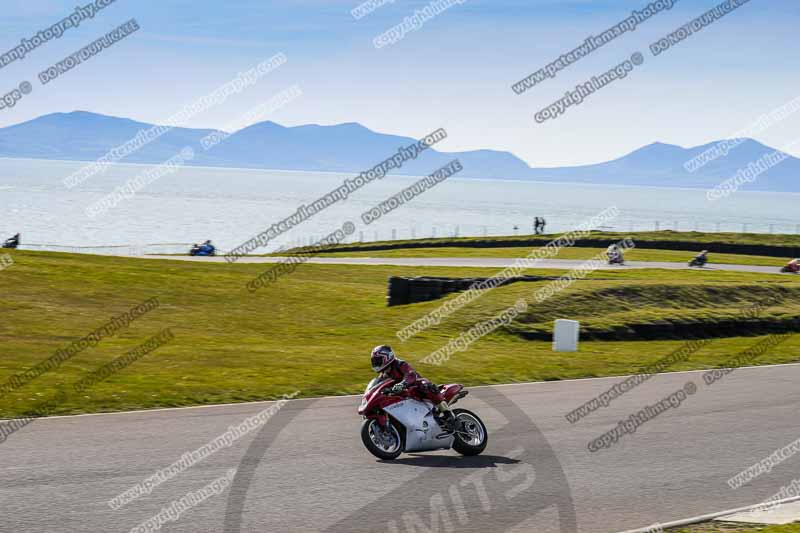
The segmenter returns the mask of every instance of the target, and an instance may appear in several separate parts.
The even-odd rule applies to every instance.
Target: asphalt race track
[[[338,257],[313,257],[303,262],[314,264],[371,265],[409,266],[432,267],[484,267],[500,269],[514,264],[515,259],[511,258],[382,258],[360,257],[356,258]],[[668,262],[644,262],[630,261],[622,265],[602,265],[600,269],[616,270],[625,269],[690,269],[686,263]],[[701,269],[691,267],[691,270],[711,270],[779,274],[781,268],[772,266],[721,264],[710,264]],[[536,268],[571,269],[579,267],[587,262],[583,260],[571,260],[547,259],[538,261]],[[150,255],[146,256],[135,256],[151,259],[161,259],[214,262],[225,262],[225,257],[169,256]],[[236,262],[247,263],[276,263],[286,260],[286,257],[243,256]]]
[[[357,396],[289,401],[266,424],[116,511],[106,501],[270,405],[257,403],[39,419],[9,437],[0,447],[1,532],[127,532],[175,500],[238,468],[231,487],[181,514],[180,519],[162,526],[162,532],[404,531],[621,531],[757,503],[800,476],[798,458],[792,458],[735,491],[726,485],[728,478],[798,438],[799,365],[738,369],[712,385],[705,385],[701,371],[658,375],[576,423],[571,425],[563,415],[613,385],[619,378],[537,383],[477,388],[460,405],[481,414],[490,430],[490,444],[482,456],[464,459],[451,451],[405,456],[394,462],[379,462],[366,452],[360,440]],[[692,380],[698,391],[606,449],[591,453],[586,443],[614,427],[618,421],[682,388]]]

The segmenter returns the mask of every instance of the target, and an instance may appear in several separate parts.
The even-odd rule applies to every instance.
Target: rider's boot
[[[443,401],[438,404],[435,407],[437,414],[437,418],[441,421],[443,429],[449,433],[455,432],[455,421],[456,419],[454,414],[446,402]]]

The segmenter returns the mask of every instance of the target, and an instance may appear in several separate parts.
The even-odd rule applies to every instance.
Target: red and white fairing
[[[416,394],[413,389],[397,394],[385,395],[383,391],[391,388],[397,382],[390,378],[379,376],[369,382],[357,413],[368,419],[375,419],[384,428],[389,422],[389,415],[402,425],[405,430],[403,452],[426,451],[451,448],[454,439],[452,434],[446,434],[446,430],[440,425],[434,416],[435,408],[433,403]],[[448,404],[463,388],[461,384],[452,384],[440,388]]]

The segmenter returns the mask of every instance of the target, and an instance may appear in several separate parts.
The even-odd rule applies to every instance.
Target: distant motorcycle
[[[433,403],[416,395],[413,389],[394,394],[389,391],[396,381],[388,377],[378,376],[368,383],[357,413],[364,417],[361,432],[362,442],[370,453],[383,460],[393,460],[403,453],[438,450],[451,448],[463,455],[479,455],[485,448],[488,441],[488,432],[485,425],[477,415],[465,409],[453,409],[454,420],[449,423],[441,419]],[[468,394],[460,383],[440,386],[446,402],[451,405]]]
[[[796,273],[800,272],[800,260],[794,260],[781,268],[781,273]]]
[[[623,265],[625,264],[624,260],[624,256],[620,253],[615,253],[617,254],[612,253],[608,255],[608,263],[609,265],[613,265],[617,264],[619,265]]]
[[[703,258],[694,258],[688,263],[689,267],[703,267],[707,264],[707,259]]]
[[[688,263],[689,267],[699,267],[701,268],[705,266],[708,260],[707,255],[709,250],[703,250]]]
[[[207,244],[200,245],[194,244],[190,250],[189,253],[190,256],[216,256],[216,249],[212,244],[206,243]]]
[[[16,249],[19,245],[19,240],[13,237],[8,239],[3,243],[2,248],[7,249]]]

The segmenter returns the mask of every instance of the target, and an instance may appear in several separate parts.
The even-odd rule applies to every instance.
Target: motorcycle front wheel
[[[454,434],[453,449],[459,453],[466,456],[472,456],[480,454],[486,448],[488,441],[488,432],[482,420],[475,414],[465,409],[454,409],[453,411],[456,421],[456,433]]]
[[[404,446],[403,431],[391,418],[385,428],[381,427],[376,419],[366,419],[362,425],[361,433],[362,441],[370,453],[382,460],[394,460],[403,452]]]

